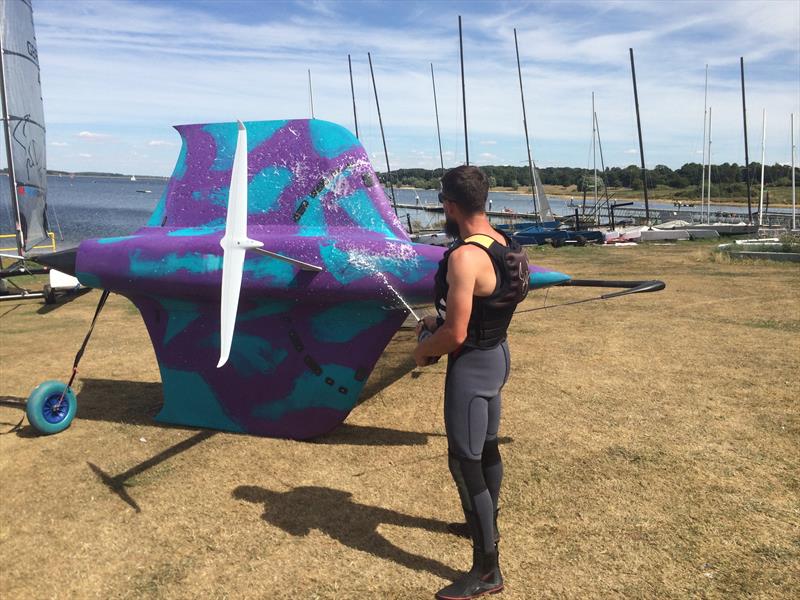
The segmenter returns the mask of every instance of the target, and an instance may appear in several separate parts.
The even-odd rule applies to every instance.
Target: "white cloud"
[[[78,156],[85,159],[92,158],[92,155],[87,153],[80,153]]]
[[[638,154],[639,151],[637,149],[633,148],[629,148],[624,151],[625,154]]]
[[[64,147],[69,146],[69,144],[65,142],[56,141],[52,141],[49,145],[51,146],[58,147]]]
[[[76,135],[82,139],[93,140],[100,140],[107,139],[111,137],[109,134],[92,132],[90,131],[82,131]]]
[[[176,146],[177,144],[169,141],[161,140],[152,140],[148,142],[148,146]]]
[[[203,3],[98,2],[75,0],[69,3],[43,0],[36,2],[36,24],[49,134],[67,138],[82,130],[85,140],[112,139],[120,148],[95,155],[103,170],[170,173],[175,160],[163,157],[128,163],[130,147],[143,144],[168,147],[171,124],[309,117],[306,68],[313,70],[315,116],[353,127],[346,54],[351,53],[361,139],[379,169],[384,159],[366,52],[371,51],[392,168],[404,168],[420,160],[411,150],[428,150],[432,167],[439,163],[430,75],[430,57],[434,57],[443,151],[446,167],[464,159],[456,14],[464,14],[467,113],[473,144],[495,150],[498,163],[519,164],[526,158],[512,28],[518,28],[531,149],[543,164],[585,166],[591,135],[591,93],[594,89],[606,165],[625,164],[637,137],[627,48],[634,47],[647,163],[677,165],[693,159],[702,138],[704,64],[709,63],[709,103],[714,105],[715,161],[743,162],[738,57],[744,54],[753,141],[757,139],[755,114],[763,105],[774,118],[768,121],[768,153],[781,160],[789,112],[799,112],[795,78],[800,65],[800,27],[793,2],[767,2],[755,21],[753,2],[704,3],[701,12],[692,3],[619,1],[556,3],[498,3],[489,11],[484,5],[447,3],[362,4],[308,2],[282,5],[280,16],[269,17],[269,10],[242,20],[232,7],[229,17],[207,12]],[[379,19],[377,12],[390,12],[393,19]]]

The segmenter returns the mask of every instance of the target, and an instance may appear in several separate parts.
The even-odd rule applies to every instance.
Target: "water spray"
[[[418,342],[420,342],[432,335],[432,333],[427,327],[424,322],[400,294],[388,281],[384,274],[378,271],[376,273],[380,275],[386,285],[395,295],[410,313],[417,323],[422,323],[422,329],[418,337]]]
[[[381,271],[372,263],[364,257],[351,253],[348,257],[348,261],[352,264],[359,267],[364,268],[369,271],[386,286],[409,312],[417,323],[422,323],[422,329],[418,337],[418,342],[425,340],[433,334],[427,327],[424,322],[399,292],[389,281],[385,273]]]

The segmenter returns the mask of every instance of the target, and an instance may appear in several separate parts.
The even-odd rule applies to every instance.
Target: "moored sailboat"
[[[77,279],[65,275],[66,279],[53,276],[51,270],[28,262],[42,249],[55,250],[54,234],[49,231],[47,212],[46,130],[41,89],[39,61],[33,19],[33,11],[30,2],[25,0],[4,0],[0,5],[0,97],[2,109],[13,233],[5,237],[13,237],[16,245],[0,255],[0,299],[44,298],[48,303],[55,301],[55,289],[73,289],[79,285]],[[25,289],[13,281],[13,277],[51,273],[51,281],[41,292]]]

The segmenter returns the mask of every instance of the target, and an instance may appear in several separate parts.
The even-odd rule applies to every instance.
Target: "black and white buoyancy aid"
[[[448,260],[454,250],[466,244],[470,244],[482,248],[489,256],[492,262],[496,278],[495,290],[488,297],[473,296],[472,310],[464,346],[483,349],[495,347],[506,339],[507,330],[516,307],[528,294],[529,275],[527,255],[520,245],[509,238],[502,231],[496,230],[505,239],[507,246],[502,245],[488,235],[477,234],[462,240],[457,240],[445,253],[439,264],[435,279],[435,307],[440,319],[446,319],[446,300],[449,287],[447,282]]]

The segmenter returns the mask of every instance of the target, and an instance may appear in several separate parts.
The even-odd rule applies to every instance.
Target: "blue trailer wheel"
[[[26,416],[33,427],[43,434],[52,434],[57,433],[69,427],[75,415],[77,408],[77,400],[73,390],[61,381],[51,380],[42,383],[33,390],[28,398],[26,406]]]

